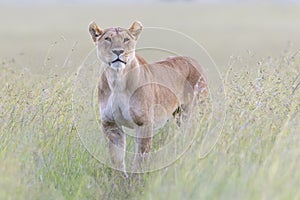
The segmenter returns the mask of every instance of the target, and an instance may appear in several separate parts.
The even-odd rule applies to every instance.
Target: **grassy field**
[[[158,7],[154,5],[139,5],[130,10],[119,7],[109,6],[90,7],[86,6],[14,7],[1,7],[0,18],[1,25],[0,72],[0,199],[238,199],[300,199],[300,122],[300,38],[299,14],[300,7],[284,6],[241,6],[175,5],[163,4]],[[105,28],[112,25],[129,26],[134,19],[139,19],[146,26],[161,26],[178,30],[191,36],[200,43],[204,45],[221,70],[223,84],[226,95],[225,101],[226,119],[220,137],[212,151],[206,157],[202,156],[202,147],[201,132],[197,133],[197,138],[189,151],[175,163],[164,169],[123,179],[120,173],[98,162],[83,146],[77,133],[72,110],[72,97],[74,89],[75,72],[93,46],[87,31],[87,24],[94,19]],[[179,9],[183,12],[180,18],[176,18]],[[115,9],[117,16],[107,12]],[[153,10],[158,14],[153,17]]]

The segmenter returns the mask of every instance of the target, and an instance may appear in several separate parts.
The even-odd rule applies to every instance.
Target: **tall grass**
[[[123,179],[119,172],[113,170],[100,163],[91,156],[81,144],[76,132],[76,128],[72,114],[72,103],[73,79],[52,75],[37,77],[0,67],[0,81],[1,85],[0,96],[0,199],[300,199],[300,159],[299,111],[300,97],[300,57],[297,52],[287,53],[279,58],[257,58],[251,55],[247,58],[232,58],[228,66],[229,70],[225,75],[224,85],[226,92],[227,117],[222,134],[217,144],[211,153],[202,160],[199,155],[201,140],[197,140],[186,154],[174,164],[162,170],[156,172],[133,176],[127,179]]]
[[[150,199],[299,199],[300,175],[299,171],[300,163],[299,157],[300,153],[299,148],[300,140],[299,129],[300,112],[299,114],[300,102],[299,81],[300,65],[298,52],[285,55],[279,58],[267,58],[259,59],[252,56],[248,58],[232,58],[224,81],[227,97],[226,102],[228,107],[226,120],[221,137],[213,152],[202,160],[194,159],[198,153],[197,144],[193,147],[192,152],[168,170],[159,174],[147,189],[146,197]]]

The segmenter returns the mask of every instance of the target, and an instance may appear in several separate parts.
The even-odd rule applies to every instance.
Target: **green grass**
[[[299,85],[299,70],[300,58],[298,54],[288,53],[280,58],[233,58],[226,76],[224,83],[227,96],[226,103],[228,107],[226,120],[221,137],[212,152],[205,159],[200,159],[199,148],[201,141],[197,141],[187,153],[173,165],[163,170],[123,180],[119,173],[101,164],[90,155],[81,144],[75,129],[72,113],[72,78],[49,76],[42,79],[13,71],[6,68],[1,68],[1,106],[0,175],[0,199],[106,199],[110,198],[163,199],[274,199],[299,199],[300,174],[298,170],[300,166],[299,133],[299,104],[300,100]]]
[[[299,199],[299,169],[300,164],[299,159],[299,122],[300,118],[299,109],[300,103],[299,88],[295,89],[299,81],[299,54],[296,58],[291,54],[278,58],[259,59],[253,58],[248,59],[234,58],[233,64],[228,72],[225,86],[227,93],[227,116],[222,135],[215,148],[206,158],[201,160],[195,159],[199,153],[197,144],[192,148],[192,152],[186,156],[169,169],[163,172],[159,172],[157,177],[149,184],[146,195],[147,199]]]
[[[121,180],[117,173],[102,165],[89,154],[81,144],[73,123],[72,103],[71,99],[72,91],[72,83],[69,79],[54,77],[47,77],[43,80],[36,80],[28,82],[29,77],[31,81],[33,77],[20,74],[1,68],[1,80],[4,86],[1,91],[1,135],[0,156],[1,164],[0,170],[1,176],[0,183],[1,187],[0,192],[0,199],[98,199],[100,196],[104,198],[118,196],[123,191],[127,192],[126,188],[121,189],[116,193],[113,188]]]
[[[77,133],[72,110],[72,95],[74,90],[75,66],[79,65],[88,48],[81,49],[80,43],[74,53],[70,48],[73,44],[58,43],[49,49],[51,59],[45,61],[48,50],[39,46],[32,51],[25,49],[25,55],[17,55],[19,51],[18,41],[8,48],[16,53],[1,57],[0,72],[0,199],[203,199],[300,199],[300,137],[299,133],[300,127],[300,55],[293,47],[289,50],[271,49],[281,56],[265,56],[250,53],[246,56],[232,56],[227,67],[223,66],[224,87],[226,94],[226,119],[218,142],[209,154],[203,158],[201,132],[189,151],[173,165],[159,171],[133,176],[124,180],[120,173],[100,163],[90,155],[82,144]],[[234,9],[208,8],[215,11],[222,10],[215,19],[210,19],[210,22],[224,31],[224,37],[207,39],[207,46],[212,46],[212,56],[215,52],[220,58],[229,56],[228,49],[224,47],[234,26],[246,22],[230,18],[230,16],[243,16],[243,11]],[[277,39],[270,37],[264,43],[249,36],[245,36],[249,43],[256,41],[259,50],[261,45],[268,44],[260,50],[271,48],[270,44]],[[157,148],[164,142],[172,137],[163,133],[157,136],[154,144]],[[223,13],[236,13],[228,16],[229,28],[222,27],[217,19],[222,18]],[[44,65],[43,75],[33,75],[26,71],[27,66],[33,71]],[[260,30],[264,23],[253,24],[249,17],[245,26],[249,28],[256,26],[253,30]],[[169,19],[164,19],[194,32],[194,29],[180,21],[175,22]],[[48,29],[44,23],[42,30],[37,27],[28,31],[45,33]],[[150,23],[150,15],[139,13],[137,15]],[[16,34],[23,32],[15,27],[11,38],[16,39]],[[249,47],[243,43],[235,49],[244,51]],[[204,28],[197,28],[197,33],[210,28],[208,21]],[[260,7],[257,14],[261,17],[266,11]],[[276,9],[271,12],[279,12],[275,16],[281,19],[281,11]],[[208,10],[200,14],[207,17],[212,15]],[[52,39],[42,37],[41,41],[51,43]],[[206,38],[212,34],[208,32],[199,36]],[[281,23],[283,27],[290,27],[289,22]],[[28,39],[28,47],[34,43],[33,39]],[[281,41],[291,38],[283,34]],[[172,131],[172,124],[163,130]],[[87,44],[89,41],[88,35],[83,35]],[[197,14],[196,9],[190,12],[191,16]],[[274,30],[281,26],[273,23]],[[295,12],[285,18],[293,16],[299,15]],[[77,23],[85,24],[87,20],[83,20]],[[268,23],[273,20],[262,18]],[[9,44],[3,43],[2,50]],[[265,30],[264,36],[268,36],[269,32]],[[63,23],[59,25],[69,30]],[[83,52],[82,57],[76,57]],[[192,124],[198,127],[202,124]],[[58,11],[57,18],[61,18]],[[1,29],[4,34],[9,33]],[[200,131],[207,127],[200,127]],[[128,20],[129,13],[125,14]],[[220,41],[215,44],[215,39]],[[222,65],[227,62],[223,60]],[[134,145],[132,141],[129,145]]]

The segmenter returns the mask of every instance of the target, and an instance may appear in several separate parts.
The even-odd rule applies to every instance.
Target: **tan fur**
[[[168,119],[179,114],[183,114],[188,115],[189,106],[195,98],[206,97],[208,91],[206,78],[201,67],[196,61],[191,58],[185,57],[170,57],[165,60],[149,64],[141,57],[135,54],[135,46],[142,29],[142,23],[135,21],[129,29],[119,28],[110,28],[103,30],[93,22],[89,25],[89,30],[93,40],[96,44],[98,56],[103,63],[103,72],[100,78],[98,89],[98,96],[100,107],[102,130],[107,137],[109,142],[109,148],[112,162],[115,168],[121,170],[126,174],[125,162],[124,161],[126,145],[126,138],[122,127],[134,128],[136,132],[136,153],[135,164],[137,168],[141,167],[151,148],[151,140],[153,132],[163,126]],[[119,57],[120,61],[114,62]]]

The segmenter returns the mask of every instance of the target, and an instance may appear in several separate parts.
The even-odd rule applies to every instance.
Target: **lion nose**
[[[111,51],[118,56],[122,54],[123,52],[124,54],[124,50],[120,49],[116,49]]]

